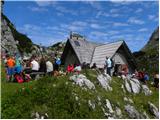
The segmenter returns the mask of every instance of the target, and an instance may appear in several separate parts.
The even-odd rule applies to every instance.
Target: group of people
[[[135,70],[135,72],[132,76],[132,77],[137,79],[145,84],[147,84],[150,79],[149,76],[150,75],[146,72],[140,71]],[[106,56],[105,66],[106,70],[106,73],[110,75],[111,77],[111,74],[112,76],[111,71],[114,66],[115,68],[113,60],[110,58]],[[125,76],[129,74],[129,70],[127,65],[120,65],[118,69],[118,73],[115,74],[113,71],[114,76],[115,75],[125,75]],[[153,79],[153,85],[157,88],[159,88],[159,75],[157,71],[155,74],[154,72]],[[97,65],[95,64],[92,66],[94,67]]]
[[[52,75],[54,71],[58,71],[59,69],[59,67],[61,63],[61,61],[59,57],[55,57],[54,60],[50,59],[51,58],[44,57],[38,58],[40,57],[33,56],[29,59],[25,60],[26,59],[22,60],[20,56],[14,56],[6,55],[6,57],[4,61],[6,69],[7,76],[7,80],[12,82],[15,81],[15,75],[21,75],[23,73],[28,74],[34,79],[36,75],[36,72],[37,73],[40,72],[44,74],[45,76],[45,74]],[[33,74],[31,73],[35,73],[35,74]]]
[[[23,73],[23,76],[30,75],[33,80],[37,74],[36,73],[40,72],[44,74],[45,75],[55,75],[59,70],[59,66],[61,65],[61,61],[59,57],[55,56],[55,58],[41,57],[32,56],[31,58],[26,60],[22,60],[20,56],[17,55],[13,57],[13,56],[6,55],[6,59],[4,60],[6,67],[8,81],[12,81],[15,79],[15,75],[19,75]],[[78,64],[69,64],[66,69],[66,72],[67,74],[72,73],[80,73],[82,69],[88,68],[88,65],[85,63],[83,63],[82,66]],[[147,81],[150,79],[148,73],[147,73],[140,71],[135,70],[135,73],[131,76],[147,84]],[[108,75],[112,76],[111,71],[113,67],[115,69],[114,63],[112,59],[108,57],[106,57],[105,64],[105,70]],[[119,72],[120,75],[125,75],[125,76],[129,73],[128,68],[128,66],[124,65],[120,65],[122,66],[118,66],[122,69]],[[157,73],[155,74],[154,75],[154,86],[158,88],[159,86],[159,74]],[[91,68],[92,69],[96,69],[97,67],[96,63],[95,62]],[[34,72],[35,74],[33,74]],[[28,76],[27,78],[29,78]],[[24,74],[25,73],[27,74]]]
[[[146,84],[147,84],[150,79],[149,74],[147,72],[139,71],[135,70],[135,72],[132,77],[137,79]],[[156,71],[153,75],[153,82],[152,82],[154,86],[154,87],[159,88],[159,75]]]
[[[69,64],[67,67],[67,74],[75,72],[78,73],[82,72],[80,71],[82,70],[81,65],[76,64],[72,65],[74,64]]]

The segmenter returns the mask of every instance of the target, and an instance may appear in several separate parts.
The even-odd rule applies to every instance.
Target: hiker
[[[156,73],[154,75],[154,87],[159,88],[159,75],[160,74]]]
[[[40,61],[40,65],[39,72],[41,72],[46,73],[47,71],[46,63],[45,58],[42,57]]]
[[[106,56],[106,62],[105,60],[107,70],[107,74],[111,76],[112,63],[111,59],[110,58]]]
[[[146,85],[148,80],[149,82],[149,77],[148,73],[145,73],[144,76],[144,82]]]
[[[24,59],[23,62],[23,71],[28,74],[30,74],[32,72],[31,63],[32,60],[30,59]]]
[[[46,63],[47,73],[48,75],[52,75],[53,69],[53,65],[51,61],[49,61],[49,58]]]
[[[54,76],[58,76],[59,74],[59,67],[61,63],[61,61],[59,57],[55,57],[55,60],[53,68],[54,68]]]
[[[31,63],[32,74],[34,72],[38,72],[40,67],[38,62],[36,61],[36,57],[33,57]],[[37,75],[34,75],[30,76],[34,79],[36,76]]]
[[[91,69],[96,69],[97,68],[96,63],[93,63],[93,67],[92,65]]]
[[[54,71],[59,71],[59,66],[61,63],[61,61],[59,57],[55,59],[54,66]]]
[[[15,65],[15,61],[11,56],[7,56],[7,62],[6,60],[7,69],[8,81],[13,81],[14,70],[15,68],[14,69]]]
[[[22,61],[20,57],[18,56],[16,56],[15,64],[16,62],[15,68],[15,72],[19,74],[22,72]]]
[[[69,64],[67,67],[67,73],[72,73],[74,70],[74,65],[73,64]]]
[[[80,73],[82,69],[80,65],[77,64],[74,68],[74,72],[78,73],[79,74]]]
[[[121,75],[125,75],[125,77],[128,73],[129,72],[128,67],[127,65],[121,65],[121,69],[120,73]]]
[[[145,76],[144,72],[140,71],[138,73],[138,80],[140,80],[140,81],[145,83],[144,78],[144,74]]]

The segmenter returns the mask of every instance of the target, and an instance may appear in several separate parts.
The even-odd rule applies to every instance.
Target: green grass
[[[15,83],[6,83],[2,80],[2,118],[32,118],[31,115],[32,112],[38,112],[41,114],[47,113],[49,116],[49,118],[63,119],[68,118],[68,119],[77,118],[105,118],[103,112],[101,108],[105,103],[105,99],[109,99],[113,106],[113,110],[117,106],[121,109],[123,114],[123,118],[128,118],[128,116],[124,110],[124,105],[126,105],[123,99],[125,95],[134,101],[134,105],[139,112],[146,111],[149,115],[147,102],[150,101],[158,107],[158,91],[152,88],[153,94],[150,96],[144,96],[144,94],[140,94],[136,95],[126,93],[126,95],[122,91],[121,85],[124,80],[114,77],[113,76],[111,85],[114,91],[105,91],[98,83],[96,79],[97,73],[92,70],[87,70],[82,72],[87,76],[88,80],[89,79],[95,84],[96,90],[91,90],[87,89],[87,91],[78,86],[72,84],[74,83],[69,80],[69,76],[51,77],[45,77],[36,81],[21,84]],[[88,107],[88,100],[92,100],[90,101],[96,104],[95,105],[96,109],[93,110],[92,108]],[[102,105],[98,105],[98,101],[97,96],[101,98]],[[78,101],[75,100],[76,95],[78,97]],[[155,118],[151,114],[150,115],[151,118]]]

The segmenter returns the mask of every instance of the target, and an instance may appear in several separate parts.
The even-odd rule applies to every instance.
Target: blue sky
[[[107,1],[65,1],[67,2],[61,1],[28,1],[6,1],[4,5],[4,13],[12,22],[15,26],[18,31],[27,35],[35,43],[40,44],[47,46],[51,45],[59,41],[65,41],[69,35],[70,31],[79,33],[87,38],[87,40],[103,43],[113,42],[119,40],[125,40],[132,52],[140,50],[148,41],[153,31],[158,27],[159,23],[159,18],[158,7],[159,9],[158,1],[130,1],[124,0],[118,1],[111,0]]]

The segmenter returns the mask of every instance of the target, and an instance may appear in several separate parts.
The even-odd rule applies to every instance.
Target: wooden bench
[[[37,80],[38,79],[44,75],[46,74],[43,72],[32,72],[31,74],[30,72],[30,76],[33,77],[31,78]]]

